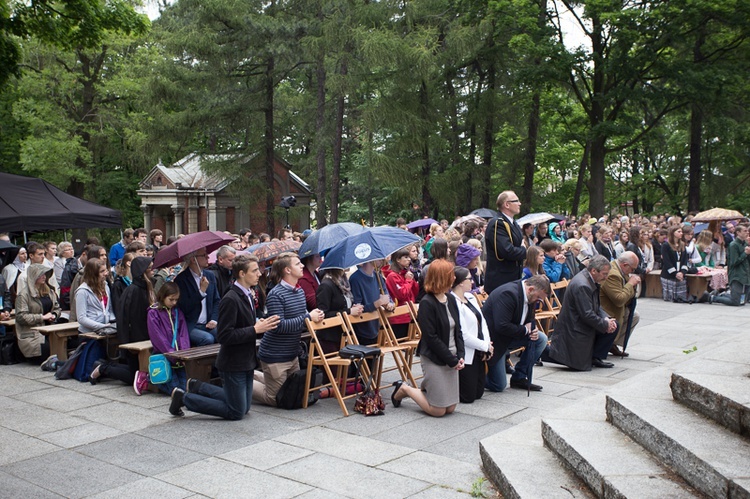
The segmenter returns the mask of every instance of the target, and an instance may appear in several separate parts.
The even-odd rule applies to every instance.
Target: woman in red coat
[[[391,270],[386,279],[386,286],[390,295],[398,307],[410,301],[414,303],[419,291],[419,285],[414,276],[408,269],[411,262],[410,253],[410,247],[396,251],[392,256],[390,268]],[[394,333],[397,338],[405,338],[408,334],[408,327],[410,320],[408,313],[390,318]]]

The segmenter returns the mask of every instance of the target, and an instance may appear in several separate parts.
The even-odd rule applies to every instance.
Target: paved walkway
[[[388,405],[385,416],[365,418],[357,412],[344,419],[335,400],[323,400],[307,410],[288,411],[254,406],[246,420],[231,423],[191,413],[185,418],[172,418],[167,411],[169,398],[154,393],[136,397],[132,389],[110,380],[94,386],[73,380],[59,381],[40,369],[23,364],[0,367],[0,481],[3,497],[151,497],[172,498],[195,497],[466,497],[482,478],[478,448],[479,440],[534,417],[602,391],[638,373],[685,360],[721,343],[727,336],[749,331],[750,307],[734,308],[721,306],[669,304],[656,299],[642,299],[638,305],[642,319],[629,348],[631,358],[615,361],[615,369],[598,369],[588,373],[577,373],[550,365],[534,369],[534,380],[545,388],[527,398],[525,391],[511,390],[499,394],[489,393],[472,405],[460,405],[455,414],[438,420],[424,416],[409,399],[397,410]]]

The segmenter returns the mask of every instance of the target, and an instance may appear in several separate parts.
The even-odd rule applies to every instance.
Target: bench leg
[[[187,378],[194,378],[206,382],[211,382],[211,371],[216,358],[211,359],[198,359],[185,362],[186,374]]]
[[[52,333],[49,335],[50,349],[50,355],[57,355],[58,359],[63,361],[68,359],[67,345],[68,337],[66,336],[60,336],[56,333]]]

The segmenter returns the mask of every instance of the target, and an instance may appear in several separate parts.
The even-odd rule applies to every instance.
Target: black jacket
[[[436,299],[434,295],[428,293],[422,299],[419,306],[418,321],[422,334],[417,350],[419,355],[423,355],[438,365],[446,365],[450,367],[455,367],[461,358],[464,358],[465,352],[463,338],[460,325],[460,316],[455,298],[447,293],[448,309],[455,322],[454,337],[456,348],[456,355],[452,354],[449,349],[449,321],[445,306]]]
[[[255,329],[256,317],[255,311],[247,297],[239,287],[232,285],[221,300],[219,306],[217,332],[217,339],[221,346],[219,352],[216,363],[217,370],[228,372],[252,371],[257,367],[256,352],[256,333]]]
[[[596,240],[595,247],[599,254],[606,257],[610,261],[616,259],[616,253],[613,246],[610,250],[610,246],[604,243],[600,240]]]
[[[121,344],[149,340],[147,321],[148,310],[151,304],[147,285],[144,274],[153,259],[146,257],[136,257],[131,264],[132,284],[123,291],[118,303],[113,303],[119,307],[115,310],[118,339]]]
[[[661,248],[662,263],[661,278],[676,280],[676,275],[678,272],[687,273],[689,268],[688,263],[689,259],[686,251],[679,252],[679,254],[672,249],[668,242],[664,242]]]
[[[207,268],[215,274],[217,281],[217,289],[220,297],[223,297],[233,284],[232,271],[223,267],[221,267],[218,263],[214,263]]]
[[[493,355],[489,362],[493,366],[502,356],[513,341],[527,337],[527,331],[525,324],[530,323],[534,326],[535,308],[534,304],[529,305],[527,315],[521,325],[524,297],[522,287],[523,281],[515,281],[504,285],[494,290],[485,302],[482,309],[483,314],[487,322],[494,348],[498,355]]]
[[[316,292],[316,304],[317,308],[324,312],[326,318],[333,317],[338,313],[349,313],[351,308],[347,308],[346,298],[342,292],[331,279],[324,278],[321,281]],[[341,328],[329,328],[331,329],[322,330],[317,333],[319,338],[326,341],[339,341],[343,331]]]
[[[513,223],[508,222],[506,227],[504,214],[490,221],[486,230],[487,264],[487,270],[485,280],[485,292],[490,293],[496,288],[506,283],[520,279],[527,251],[522,245],[523,237],[522,230]]]

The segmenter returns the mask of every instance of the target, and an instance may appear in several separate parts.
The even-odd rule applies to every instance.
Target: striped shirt
[[[299,287],[294,288],[284,281],[282,281],[269,292],[266,303],[267,316],[279,315],[280,321],[276,329],[267,331],[262,338],[258,353],[259,359],[265,363],[275,363],[291,361],[297,357],[302,332],[306,330],[305,319],[309,317],[307,311],[304,290]]]

